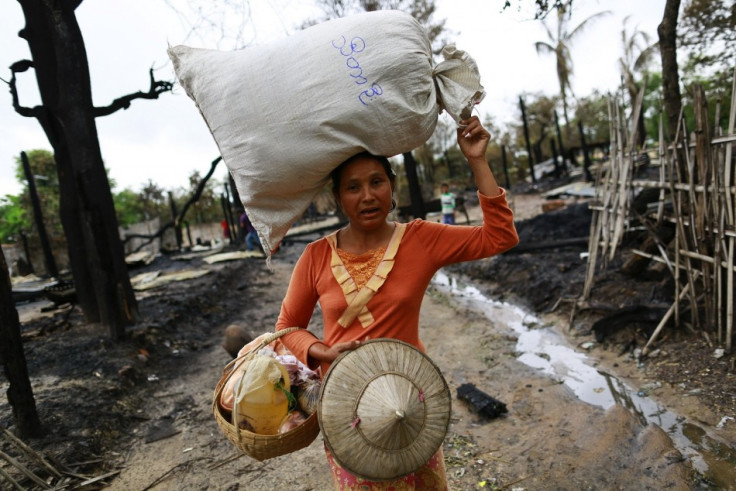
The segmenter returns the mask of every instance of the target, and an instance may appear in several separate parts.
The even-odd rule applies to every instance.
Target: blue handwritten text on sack
[[[366,47],[365,40],[360,37],[354,37],[348,42],[344,35],[339,37],[341,38],[332,41],[332,45],[345,59],[345,63],[349,71],[349,76],[354,79],[355,84],[361,86],[368,84],[368,80],[363,76],[363,69],[360,64],[355,55],[364,51]],[[372,101],[374,97],[380,96],[383,92],[382,88],[376,83],[372,83],[368,89],[362,91],[358,96],[358,100],[364,105]]]

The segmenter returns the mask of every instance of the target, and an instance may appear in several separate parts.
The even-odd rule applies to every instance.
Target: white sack
[[[217,143],[224,161],[233,177],[245,209],[266,250],[274,251],[293,222],[298,219],[327,181],[332,170],[349,157],[364,150],[388,157],[410,151],[424,144],[432,134],[441,111],[445,109],[456,119],[462,114],[467,118],[472,108],[484,95],[475,63],[463,52],[450,47],[444,51],[448,60],[434,67],[430,45],[424,29],[411,15],[398,11],[382,10],[329,21],[309,28],[278,42],[231,52],[176,46],[168,50],[181,85],[197,105]]]

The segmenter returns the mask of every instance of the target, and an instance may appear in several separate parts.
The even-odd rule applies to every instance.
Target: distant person
[[[441,183],[441,194],[440,198],[442,218],[442,223],[454,225],[455,223],[455,211],[456,203],[454,194],[449,191],[449,185],[446,183]]]
[[[261,247],[259,239],[256,231],[249,219],[245,211],[244,210],[240,217],[240,222],[241,228],[245,231],[245,235],[244,242],[246,245],[247,250],[252,251],[260,248]]]
[[[221,223],[221,227],[223,232],[223,236],[226,240],[230,238],[230,231],[229,226],[227,220],[222,220]]]

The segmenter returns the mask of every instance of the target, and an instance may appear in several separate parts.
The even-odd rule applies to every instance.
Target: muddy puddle
[[[724,485],[727,490],[736,482],[736,449],[713,433],[710,429],[693,423],[667,409],[649,395],[659,387],[655,385],[632,388],[615,376],[595,368],[593,361],[583,352],[575,350],[559,332],[532,314],[517,306],[497,301],[487,297],[471,284],[463,282],[441,270],[434,278],[435,286],[451,296],[460,304],[484,315],[495,323],[504,325],[514,331],[518,339],[516,347],[517,360],[563,383],[583,402],[606,409],[617,404],[627,409],[644,424],[656,424],[670,436],[676,447],[691,464],[696,471],[718,486]]]

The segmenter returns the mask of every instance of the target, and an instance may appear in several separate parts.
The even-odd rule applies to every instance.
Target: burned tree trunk
[[[148,92],[130,94],[115,100],[109,106],[98,108],[93,105],[88,64],[84,42],[74,12],[82,0],[68,0],[52,2],[41,0],[19,0],[27,25],[18,33],[29,45],[33,61],[21,60],[11,66],[12,75],[10,86],[15,111],[24,116],[37,118],[54,150],[59,178],[61,219],[67,240],[76,293],[87,321],[100,321],[108,326],[111,338],[118,339],[124,337],[124,327],[139,319],[137,303],[130,283],[111,193],[99,146],[95,117],[107,115],[130,106],[131,100],[138,98],[155,99],[162,92],[171,90],[171,82],[155,82],[151,71],[151,86]],[[42,105],[31,108],[20,106],[15,82],[16,74],[35,68]]]
[[[12,287],[4,254],[0,248],[0,356],[9,385],[7,395],[13,414],[19,437],[23,438],[41,436],[41,426],[29,377],[20,332],[19,318],[12,299]]]
[[[532,153],[530,144],[529,133],[526,114],[525,106],[522,97],[519,97],[519,103],[521,111],[522,117],[523,128],[524,136],[526,144],[526,148],[528,157],[528,163],[530,171],[531,177],[531,182],[536,185],[536,179],[534,171],[534,162],[532,157]]]
[[[505,188],[510,190],[510,181],[508,171],[506,149],[505,145],[501,145],[502,157],[502,161],[505,184]]]
[[[403,155],[405,170],[407,177],[411,202],[411,212],[413,217],[424,219],[426,216],[426,211],[417,173],[416,162],[411,152],[403,153]]]
[[[124,337],[124,327],[138,318],[137,304],[130,283],[120,240],[112,196],[103,164],[98,140],[86,53],[82,36],[73,9],[81,2],[60,2],[50,3],[39,0],[20,0],[27,26],[19,34],[29,43],[43,106],[34,108],[54,150],[61,189],[60,205],[62,222],[69,245],[69,254],[78,295],[87,318],[91,320],[99,320],[109,327],[111,338],[118,339]]]
[[[581,142],[581,146],[583,154],[584,160],[584,177],[586,182],[591,182],[594,180],[590,171],[592,163],[590,158],[584,131],[583,129],[582,122],[578,120],[578,128],[580,136]]]
[[[47,234],[42,211],[35,183],[35,179],[31,170],[26,152],[21,152],[21,161],[25,176],[28,183],[28,188],[32,205],[35,222],[44,255],[45,266],[47,275],[53,277],[58,277],[58,270],[56,264],[50,245]]]
[[[170,208],[172,216],[172,221],[176,222],[177,217],[178,213],[175,201],[172,192],[168,192],[168,196]],[[174,230],[175,238],[177,245],[177,250],[181,251],[182,249],[183,238],[181,228],[180,226],[174,226]]]
[[[681,108],[681,94],[680,90],[676,49],[677,49],[677,23],[679,12],[680,0],[667,0],[665,6],[662,20],[657,29],[662,66],[662,81],[664,105],[666,116],[669,141],[677,141],[676,134]]]

